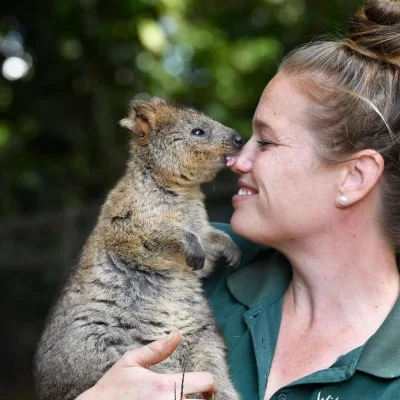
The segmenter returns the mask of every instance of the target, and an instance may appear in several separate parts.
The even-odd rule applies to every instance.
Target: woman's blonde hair
[[[336,41],[321,41],[310,43],[295,50],[284,59],[280,67],[281,72],[295,77],[295,81],[311,98],[313,105],[310,109],[309,119],[316,136],[317,152],[324,162],[338,162],[346,159],[359,150],[373,149],[381,154],[385,162],[385,168],[381,183],[381,209],[382,226],[396,249],[400,251],[400,0],[369,0],[357,13],[351,23],[347,37]]]

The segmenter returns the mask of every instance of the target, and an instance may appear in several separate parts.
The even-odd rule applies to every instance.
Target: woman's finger
[[[213,394],[217,391],[217,385],[215,380],[212,374],[208,372],[189,372],[185,374],[183,391],[184,395],[187,395],[195,393],[202,393],[207,398],[211,398]],[[171,377],[171,384],[176,385],[178,395],[181,391],[182,374],[172,374]]]
[[[165,338],[155,341],[145,346],[132,350],[126,352],[120,361],[122,367],[142,367],[147,368],[164,360],[170,356],[179,344],[181,339],[179,332],[173,332]]]

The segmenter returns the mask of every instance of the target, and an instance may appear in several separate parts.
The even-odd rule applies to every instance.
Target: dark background
[[[127,133],[119,128],[117,122],[126,115],[128,101],[134,98],[145,99],[155,95],[197,108],[248,137],[251,132],[251,118],[261,92],[274,73],[282,56],[297,45],[329,33],[344,33],[347,23],[361,0],[146,0],[16,0],[2,2],[0,13],[0,297],[0,399],[35,399],[32,382],[32,356],[47,313],[61,277],[75,261],[78,253],[93,225],[103,199],[123,172],[127,156]],[[235,177],[226,171],[214,183],[206,185],[207,206],[211,220],[228,221],[231,213],[230,197],[236,190]]]

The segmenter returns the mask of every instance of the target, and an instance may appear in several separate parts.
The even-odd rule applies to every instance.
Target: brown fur
[[[237,152],[242,140],[236,132],[194,110],[175,108],[158,98],[148,102],[134,101],[128,118],[121,120],[121,125],[131,130],[130,157],[125,174],[108,196],[102,208],[97,224],[84,249],[78,266],[73,270],[51,315],[42,337],[36,357],[36,380],[40,399],[72,399],[91,386],[129,349],[141,346],[178,329],[182,335],[182,343],[171,357],[151,369],[168,374],[174,372],[207,370],[214,374],[219,390],[217,399],[222,400],[237,400],[238,396],[229,380],[223,340],[217,330],[210,307],[204,296],[200,278],[209,274],[215,261],[222,255],[232,265],[239,264],[240,252],[228,235],[211,227],[207,219],[200,184],[212,180],[225,163],[226,156]]]

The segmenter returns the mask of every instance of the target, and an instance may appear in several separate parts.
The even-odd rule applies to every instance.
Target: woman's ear
[[[384,160],[381,154],[374,150],[370,149],[366,149],[356,153],[352,156],[351,160],[345,163],[341,182],[338,188],[339,192],[337,196],[336,203],[338,207],[347,207],[366,197],[377,184],[384,170]]]

